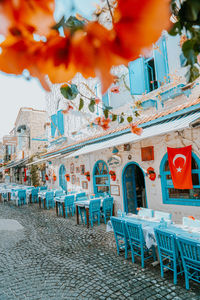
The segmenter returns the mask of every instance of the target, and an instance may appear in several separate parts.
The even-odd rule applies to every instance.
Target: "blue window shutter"
[[[9,146],[8,144],[8,155],[11,155],[12,153],[11,149],[12,149],[10,144]]]
[[[168,69],[167,52],[166,45],[166,41],[165,37],[162,37],[156,44],[156,49],[154,49],[154,59],[156,75],[156,78],[158,82],[158,86],[160,86],[164,83],[167,82],[169,73]]]
[[[109,95],[107,91],[103,96],[102,99],[102,101],[105,106],[109,106]]]
[[[57,119],[58,133],[59,135],[63,135],[64,133],[64,119],[63,115],[62,110],[59,110],[57,113]]]
[[[54,138],[55,136],[55,134],[57,126],[57,115],[55,114],[51,116],[51,137]]]
[[[142,57],[139,58],[129,63],[129,75],[130,87],[131,95],[140,95],[148,91],[147,84],[147,74],[145,66],[144,58]]]

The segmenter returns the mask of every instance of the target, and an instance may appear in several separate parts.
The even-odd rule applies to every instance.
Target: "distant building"
[[[47,146],[46,127],[45,128],[46,120],[46,111],[38,110],[31,108],[22,107],[19,111],[16,119],[15,124],[13,129],[8,136],[3,136],[3,141],[5,148],[5,162],[10,161],[5,168],[10,170],[11,181],[14,182],[23,183],[24,178],[25,176],[30,184],[30,174],[26,175],[26,164],[32,156],[44,151],[46,144]]]

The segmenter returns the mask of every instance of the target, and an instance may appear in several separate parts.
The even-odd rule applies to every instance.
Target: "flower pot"
[[[87,180],[90,181],[90,176],[86,176]]]

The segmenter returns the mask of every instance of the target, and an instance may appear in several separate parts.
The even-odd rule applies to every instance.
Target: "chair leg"
[[[173,262],[174,276],[174,283],[176,286],[177,282],[177,265],[176,260],[175,258]]]
[[[155,248],[155,246],[152,246],[152,250],[153,258],[154,262],[157,260]]]
[[[159,253],[160,259],[160,267],[161,273],[161,277],[164,278],[164,274],[163,263],[162,257]]]
[[[132,263],[135,263],[134,250],[132,244],[131,245],[131,253],[132,259]]]
[[[141,265],[143,269],[144,267],[144,249],[142,245],[141,250]]]
[[[187,272],[187,270],[184,270],[185,274],[185,285],[187,290],[189,290],[189,278]]]

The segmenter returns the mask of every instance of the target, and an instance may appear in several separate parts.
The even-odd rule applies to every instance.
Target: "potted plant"
[[[111,178],[114,182],[116,179],[116,173],[115,172],[111,170],[109,173],[111,177]]]
[[[55,182],[57,178],[54,172],[53,174],[53,181]]]
[[[70,175],[69,174],[65,174],[66,181],[69,182],[70,180]]]
[[[49,179],[47,174],[45,174],[45,180],[48,181]]]
[[[90,172],[88,171],[84,173],[86,174],[83,175],[85,175],[87,180],[90,181]]]

